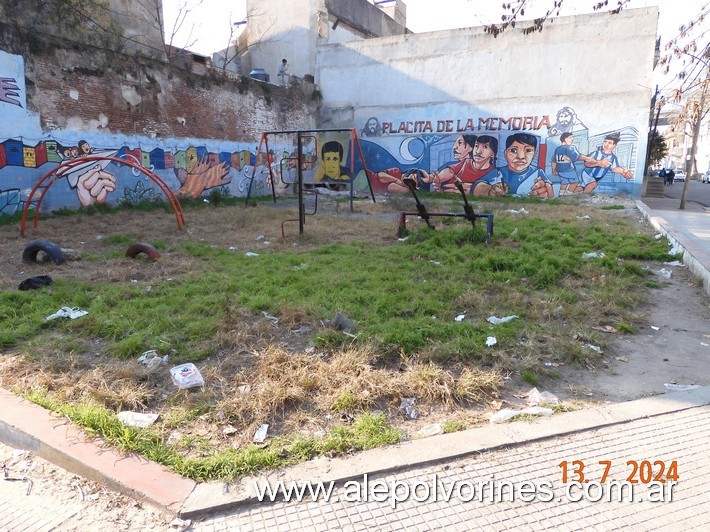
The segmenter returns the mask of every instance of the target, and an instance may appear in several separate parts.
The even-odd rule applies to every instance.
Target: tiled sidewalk
[[[370,488],[377,480],[407,482],[412,487],[417,481],[431,484],[433,475],[437,476],[440,486],[450,487],[452,482],[477,484],[492,479],[496,482],[511,481],[518,489],[525,480],[537,485],[546,482],[553,486],[554,496],[550,502],[488,502],[486,491],[483,503],[476,498],[468,503],[460,500],[455,489],[449,502],[418,502],[411,500],[398,504],[394,510],[389,502],[311,502],[293,503],[263,503],[229,513],[208,517],[193,524],[194,530],[207,531],[236,530],[327,530],[430,530],[434,529],[467,530],[480,527],[498,530],[520,529],[609,530],[627,527],[644,530],[681,529],[707,529],[710,525],[710,507],[704,484],[710,480],[710,457],[708,453],[710,437],[710,405],[671,414],[663,415],[480,455],[448,463],[369,478]],[[599,461],[610,461],[612,465],[606,481],[624,481],[633,471],[627,461],[663,461],[667,466],[677,460],[678,481],[672,490],[672,500],[665,502],[648,502],[649,486],[639,483],[634,486],[635,502],[573,501],[566,498],[560,463],[568,461],[568,473],[572,478],[575,459],[584,462],[592,499],[601,493],[595,483],[599,481],[604,469]],[[460,489],[464,499],[472,496],[469,486]],[[426,489],[421,485],[417,492],[421,500],[425,498]],[[581,497],[582,491],[574,488],[570,494],[575,498]],[[334,492],[336,496],[346,494],[342,486]],[[667,497],[669,483],[664,483]]]

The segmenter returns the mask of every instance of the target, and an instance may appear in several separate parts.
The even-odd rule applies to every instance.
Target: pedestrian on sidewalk
[[[664,186],[668,185],[668,180],[667,173],[665,169],[666,168],[662,168],[659,173],[659,178],[660,176],[663,180]]]
[[[670,169],[667,174],[667,177],[670,185],[672,186],[674,181],[675,173],[673,169]]]

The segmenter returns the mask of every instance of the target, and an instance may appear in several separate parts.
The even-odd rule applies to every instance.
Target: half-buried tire
[[[40,240],[32,242],[25,247],[22,258],[23,262],[28,263],[38,262],[37,259],[40,252],[46,253],[47,256],[57,265],[61,264],[66,260],[60,247],[50,241]]]
[[[154,246],[148,243],[135,243],[128,248],[126,252],[126,257],[134,258],[138,255],[142,253],[146,255],[151,261],[156,261],[160,256],[160,254]]]

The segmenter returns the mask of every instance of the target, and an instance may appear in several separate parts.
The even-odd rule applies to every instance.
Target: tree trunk
[[[685,180],[679,209],[685,209],[689,180],[690,182],[693,164],[696,156],[700,128],[703,115],[703,110],[706,92],[708,85],[708,79],[706,79],[703,85],[699,103],[697,104],[693,129],[693,137],[690,157],[686,159],[685,164],[686,180]]]

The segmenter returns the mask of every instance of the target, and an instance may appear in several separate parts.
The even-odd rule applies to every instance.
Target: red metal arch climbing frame
[[[33,197],[39,188],[45,185],[36,204],[33,225],[36,229],[38,223],[41,204],[49,188],[59,179],[63,177],[76,166],[95,161],[110,161],[125,165],[137,170],[144,174],[154,182],[166,196],[171,205],[176,217],[178,228],[182,230],[186,222],[183,210],[177,197],[170,187],[157,175],[144,167],[127,160],[113,157],[99,156],[86,156],[64,162],[44,175],[33,187],[24,205],[21,221],[21,237],[25,233],[27,213]]]

